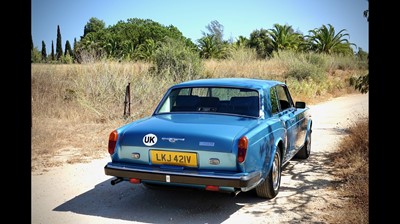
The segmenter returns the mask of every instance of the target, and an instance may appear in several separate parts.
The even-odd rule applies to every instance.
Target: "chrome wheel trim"
[[[306,151],[307,149],[307,154],[309,155],[311,151],[311,133],[310,133],[307,138],[307,146]]]
[[[272,166],[272,182],[274,191],[277,191],[279,186],[280,167],[280,159],[277,153],[276,153],[274,157],[274,160]]]

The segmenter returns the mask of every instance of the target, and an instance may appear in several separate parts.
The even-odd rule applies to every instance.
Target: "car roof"
[[[282,82],[274,80],[253,79],[251,78],[213,78],[211,79],[201,79],[188,81],[177,84],[173,86],[173,88],[194,87],[194,86],[199,87],[210,87],[214,86],[223,87],[234,87],[241,88],[258,89],[262,89],[269,88],[269,87],[277,85],[277,84],[284,85]]]

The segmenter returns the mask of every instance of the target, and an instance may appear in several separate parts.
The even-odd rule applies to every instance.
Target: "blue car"
[[[309,110],[303,101],[294,103],[286,83],[270,80],[235,78],[221,78],[219,79],[203,79],[184,82],[170,87],[151,116],[127,124],[111,132],[109,136],[108,151],[112,160],[104,166],[105,175],[116,177],[111,181],[112,186],[123,181],[150,186],[166,185],[192,187],[213,191],[230,192],[235,194],[252,190],[260,197],[268,199],[274,198],[278,194],[280,187],[282,166],[293,158],[307,159],[310,155],[311,145],[312,122]]]

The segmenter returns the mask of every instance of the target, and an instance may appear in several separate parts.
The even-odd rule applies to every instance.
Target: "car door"
[[[285,126],[287,131],[287,152],[285,156],[285,159],[291,158],[296,152],[297,135],[298,129],[296,115],[296,111],[292,100],[286,86],[282,85],[278,85],[274,87],[276,92],[276,96],[278,100],[278,104],[279,116],[281,120]]]
[[[305,112],[306,108],[297,108],[296,106],[292,106],[294,105],[294,101],[292,100],[291,95],[287,86],[284,86],[285,91],[289,101],[291,102],[292,108],[292,112],[294,116],[295,121],[294,125],[296,126],[295,138],[294,143],[296,151],[297,152],[303,145],[305,141],[307,131],[307,127],[308,125],[307,120],[305,116]]]

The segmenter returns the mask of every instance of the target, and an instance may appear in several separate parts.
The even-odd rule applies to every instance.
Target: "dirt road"
[[[316,105],[310,106],[313,120],[312,153],[308,161],[293,160],[283,169],[281,189],[277,197],[268,201],[258,198],[253,193],[241,193],[235,197],[220,193],[200,191],[184,191],[148,189],[141,185],[135,185],[125,182],[113,186],[109,183],[112,177],[104,175],[103,167],[110,159],[106,157],[89,163],[66,165],[41,174],[32,174],[32,223],[61,223],[65,224],[92,223],[203,223],[329,223],[329,216],[327,212],[340,205],[343,199],[338,197],[331,187],[333,179],[331,167],[326,155],[334,150],[336,144],[345,133],[344,129],[360,115],[368,115],[368,95],[357,94],[338,98]]]

